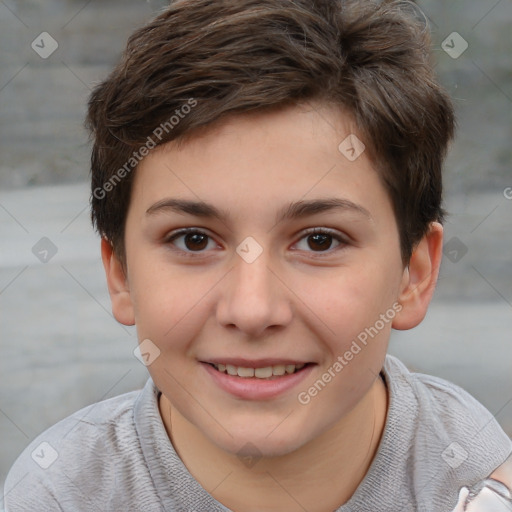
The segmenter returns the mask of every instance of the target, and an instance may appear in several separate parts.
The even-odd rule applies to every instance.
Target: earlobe
[[[125,325],[130,326],[135,324],[133,304],[125,271],[110,242],[104,238],[101,239],[101,254],[106,276],[107,283],[112,305],[112,312],[117,321]]]
[[[433,221],[428,232],[421,240],[415,248],[408,266],[404,271],[398,301],[403,307],[393,320],[392,327],[401,330],[410,329],[418,325],[424,318],[435,289],[440,267],[442,255],[443,226],[439,223]]]

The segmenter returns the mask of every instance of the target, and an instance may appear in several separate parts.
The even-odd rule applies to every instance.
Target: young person
[[[35,440],[16,461],[6,484],[6,511],[36,510],[233,511],[416,511],[483,510],[482,500],[490,499],[496,510],[508,510],[512,443],[489,412],[461,388],[435,377],[410,373],[399,360],[386,354],[391,329],[411,329],[423,320],[435,287],[443,248],[442,163],[455,126],[451,102],[436,80],[429,58],[430,38],[412,4],[397,1],[273,0],[178,0],[130,38],[120,63],[90,97],[87,122],[93,136],[92,165],[92,218],[101,236],[102,255],[114,316],[124,325],[137,325],[141,359],[151,374],[145,388],[91,406],[58,423]]]

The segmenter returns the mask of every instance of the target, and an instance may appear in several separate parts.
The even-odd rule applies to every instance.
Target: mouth
[[[312,365],[313,363],[279,364],[260,366],[252,366],[248,365],[244,366],[239,366],[227,363],[212,363],[208,362],[207,364],[214,368],[219,373],[241,378],[248,379],[274,380],[286,376],[295,374],[303,370],[307,367]]]
[[[253,359],[238,357],[228,357],[224,358],[205,359],[199,362],[205,371],[214,387],[226,392],[237,399],[250,400],[271,400],[291,393],[304,383],[315,370],[317,363],[298,359],[274,358],[265,358]]]

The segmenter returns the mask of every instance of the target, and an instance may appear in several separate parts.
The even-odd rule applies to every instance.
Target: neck
[[[160,410],[167,432],[176,451],[191,474],[214,498],[235,512],[247,512],[255,510],[265,510],[270,512],[293,511],[330,512],[348,501],[364,478],[376,453],[384,429],[387,411],[387,391],[383,381],[379,376],[370,390],[351,412],[323,434],[295,451],[282,456],[261,459],[251,468],[244,466],[237,456],[226,452],[214,444],[189,422],[161,395],[160,400]]]

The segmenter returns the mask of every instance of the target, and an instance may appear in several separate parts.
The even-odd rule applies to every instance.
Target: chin
[[[285,456],[299,449],[307,443],[308,439],[304,438],[304,431],[302,430],[300,435],[294,433],[289,430],[284,430],[278,434],[277,431],[269,435],[259,432],[249,432],[237,435],[233,432],[233,437],[227,437],[223,436],[223,439],[211,439],[222,450],[243,459],[247,457],[260,458],[271,458]]]

